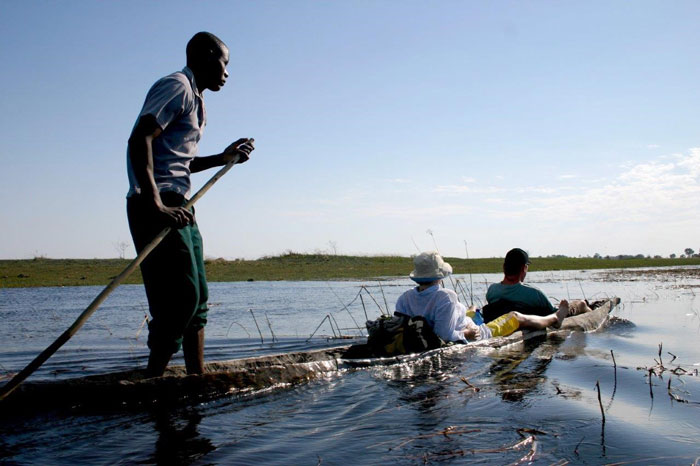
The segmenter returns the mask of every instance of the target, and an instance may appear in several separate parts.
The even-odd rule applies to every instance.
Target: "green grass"
[[[290,253],[281,256],[267,257],[256,260],[242,260],[228,261],[221,259],[208,260],[206,265],[209,282],[219,282],[258,280],[324,280],[363,279],[404,276],[412,270],[412,260],[408,257],[386,256],[352,256]],[[112,259],[55,259],[38,258],[30,260],[0,260],[0,287],[78,286],[83,285],[106,285],[129,264],[130,260]],[[564,270],[579,270],[609,268],[660,267],[679,265],[700,265],[700,258],[654,259],[648,258],[609,259],[550,257],[532,259],[531,271]],[[445,257],[457,273],[500,273],[503,258],[490,258],[468,259]],[[134,284],[141,283],[141,274],[137,271],[124,282]]]

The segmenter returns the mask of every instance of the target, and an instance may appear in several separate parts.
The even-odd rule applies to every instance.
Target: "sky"
[[[209,30],[230,46],[229,80],[221,92],[205,92],[208,123],[199,148],[201,156],[217,153],[239,137],[255,137],[257,147],[249,162],[235,167],[196,204],[207,257],[251,259],[288,252],[407,256],[430,248],[452,257],[502,257],[511,247],[521,247],[534,256],[553,255],[681,254],[685,248],[700,250],[700,216],[695,213],[700,196],[700,1],[359,1],[43,1],[29,0],[0,3],[0,86],[4,89],[0,107],[0,216],[2,220],[1,259],[118,257],[118,244],[127,242],[126,257],[135,257],[126,220],[126,142],[149,87],[159,78],[185,66],[185,44],[196,31]],[[194,189],[201,187],[215,171],[193,174]]]

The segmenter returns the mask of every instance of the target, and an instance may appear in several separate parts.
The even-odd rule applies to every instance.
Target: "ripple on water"
[[[71,410],[7,419],[0,423],[0,461],[32,463],[113,463],[117,462],[243,464],[354,464],[446,462],[514,463],[535,450],[535,462],[609,463],[622,460],[669,464],[692,463],[699,454],[696,441],[700,437],[699,404],[677,402],[668,394],[668,380],[675,395],[690,401],[700,401],[700,376],[664,374],[652,377],[651,396],[647,371],[636,368],[655,365],[661,342],[663,362],[669,369],[678,365],[692,370],[699,361],[696,279],[677,272],[626,275],[613,272],[527,274],[555,301],[582,289],[588,298],[617,295],[625,302],[605,328],[593,333],[538,340],[501,349],[473,349],[395,366],[348,370],[304,385],[287,387],[160,409],[153,407],[120,412]],[[223,359],[344,344],[320,338],[305,341],[327,314],[332,314],[340,328],[353,329],[354,323],[326,283],[261,283],[211,284],[212,308],[207,340],[210,358]],[[121,287],[73,340],[52,359],[37,377],[61,377],[143,365],[147,354],[143,325],[146,299],[141,287]],[[2,291],[0,339],[12,343],[0,349],[0,370],[17,370],[60,333],[100,290],[93,287]],[[331,287],[346,304],[355,299],[360,282],[332,283]],[[390,304],[411,284],[403,278],[382,289]],[[357,300],[347,307],[357,321],[363,323],[365,311]],[[595,385],[598,381],[607,422],[603,425]],[[380,312],[369,298],[365,302],[370,319]],[[326,319],[317,333],[331,336],[334,330]],[[475,284],[475,292],[482,297],[487,284]],[[498,275],[485,275],[486,282],[499,280]],[[259,334],[250,308],[258,318]],[[381,294],[376,294],[377,303],[385,303]]]

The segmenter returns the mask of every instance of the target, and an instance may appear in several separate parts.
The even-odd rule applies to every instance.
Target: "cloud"
[[[430,187],[428,183],[423,186],[416,186],[411,195],[385,189],[373,190],[368,188],[351,190],[332,198],[314,199],[301,204],[288,205],[282,215],[319,222],[368,221],[380,228],[391,228],[420,222],[429,225],[449,225],[457,231],[477,222],[483,230],[497,233],[509,222],[523,234],[532,234],[546,245],[557,239],[565,248],[593,241],[589,238],[594,231],[614,232],[621,246],[632,242],[643,243],[644,236],[666,231],[700,231],[700,219],[693,214],[700,198],[700,146],[685,153],[659,157],[647,162],[625,165],[616,173],[607,173],[608,178],[565,178],[565,183],[501,186],[470,182]],[[596,173],[595,166],[588,171]]]
[[[661,147],[660,145],[654,144],[650,144],[646,146],[648,150],[649,149],[657,149]]]
[[[691,212],[695,209],[700,193],[700,148],[692,148],[687,155],[677,155],[674,161],[668,162],[652,161],[629,166],[612,181],[595,187],[590,186],[572,193],[568,193],[558,190],[556,195],[523,199],[520,205],[526,205],[525,214],[536,217],[566,219],[583,218],[593,220],[603,219],[615,222],[677,222],[686,223]]]
[[[527,193],[553,194],[560,191],[574,188],[560,187],[557,188],[553,187],[524,187],[522,188],[515,188],[514,191],[520,194]]]
[[[497,221],[516,220],[529,227],[566,222],[568,229],[574,226],[638,224],[646,227],[664,222],[669,224],[700,228],[700,220],[691,214],[695,209],[700,198],[700,148],[691,148],[687,153],[661,156],[654,160],[642,163],[629,163],[608,178],[580,179],[568,175],[560,177],[566,180],[576,180],[562,185],[524,185],[507,187],[484,185],[442,185],[435,188],[436,202],[440,204],[439,214],[448,215],[463,213],[463,203],[472,206],[471,214],[480,218],[488,217]],[[470,194],[461,204],[453,200],[454,195]]]
[[[437,193],[455,194],[468,193],[475,193],[482,194],[502,192],[506,190],[504,188],[492,186],[477,186],[475,187],[463,185],[442,185],[436,187],[433,191]]]
[[[420,219],[423,220],[437,218],[466,216],[474,211],[475,207],[467,203],[451,204],[442,204],[418,206],[410,205],[398,205],[391,203],[376,203],[369,206],[360,207],[353,209],[355,214],[363,216],[412,220]]]
[[[687,168],[692,176],[696,178],[700,175],[700,148],[691,148],[690,151],[690,156],[683,158],[683,155],[678,156],[679,162],[676,164],[680,167]]]

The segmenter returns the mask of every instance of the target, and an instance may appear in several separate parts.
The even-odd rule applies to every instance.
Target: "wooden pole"
[[[0,388],[0,402],[8,396],[27,378],[34,372],[77,332],[104,301],[143,261],[167,235],[171,231],[171,227],[166,227],[157,235],[119,275],[113,279],[80,315],[70,327],[65,331],[50,345],[23,369],[8,382]],[[195,203],[222,177],[238,162],[240,157],[236,156],[222,168],[183,206],[188,209]]]

